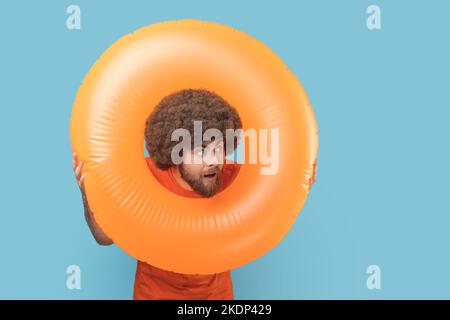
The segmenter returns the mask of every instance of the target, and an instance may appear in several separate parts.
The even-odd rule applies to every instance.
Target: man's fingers
[[[79,177],[81,170],[83,164],[82,161],[79,161],[78,165],[77,166],[75,171],[75,175],[76,175],[78,179]]]
[[[313,184],[314,183],[316,179],[317,165],[317,159],[316,159],[313,165],[313,173],[311,179],[311,184]]]
[[[75,170],[77,162],[77,155],[74,151],[72,154],[72,164],[73,170]]]
[[[77,161],[78,159],[77,154],[74,152],[72,152],[72,163],[73,169],[75,173],[77,181],[78,186],[82,189],[84,189],[84,181],[86,176],[86,172],[82,172],[81,169],[82,171],[83,162],[81,161]],[[81,171],[82,173],[80,177],[80,175]]]
[[[82,187],[84,187],[84,181],[86,176],[86,172],[82,172],[84,173],[82,174],[79,180],[79,185]]]

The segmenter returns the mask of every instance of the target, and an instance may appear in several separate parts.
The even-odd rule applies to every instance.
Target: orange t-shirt
[[[143,299],[193,299],[200,300],[204,299],[227,300],[233,300],[233,289],[231,275],[230,271],[208,275],[194,275],[184,274],[163,270],[138,260],[135,279],[133,298],[138,300]],[[158,169],[151,158],[146,158],[149,169],[160,183],[168,189],[181,196],[190,197],[202,197],[194,191],[187,190],[180,186],[169,169],[165,171]],[[224,163],[221,177],[222,183],[218,190],[219,193],[230,184],[234,179],[239,171],[240,165],[234,162]]]

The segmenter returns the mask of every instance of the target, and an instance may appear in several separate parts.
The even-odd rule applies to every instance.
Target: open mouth
[[[215,179],[217,175],[217,174],[215,171],[214,173],[204,174],[204,178],[211,179]]]

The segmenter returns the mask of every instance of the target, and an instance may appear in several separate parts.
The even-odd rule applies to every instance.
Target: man
[[[234,150],[237,145],[237,136],[232,147],[227,149],[226,129],[238,130],[243,127],[237,111],[222,98],[215,93],[205,90],[186,89],[164,97],[147,120],[144,134],[147,150],[150,156],[146,159],[148,167],[156,178],[164,187],[181,196],[188,197],[212,197],[226,188],[234,180],[239,170],[239,164],[225,160],[227,150]],[[136,272],[133,298],[138,299],[233,299],[233,291],[231,275],[230,271],[208,275],[189,275],[163,270],[138,260]],[[102,245],[112,245],[112,241],[101,229],[95,221],[88,204],[83,184],[86,174],[82,169],[83,164],[74,152],[73,157],[73,166],[83,199],[86,221],[96,241]],[[178,129],[183,129],[191,135],[191,147],[188,153],[182,152],[181,157],[183,162],[175,165],[172,151],[179,142],[172,139],[172,133]],[[203,133],[209,129],[215,129],[221,132],[224,138],[211,141],[203,141]],[[200,121],[203,130],[199,133],[195,131],[194,121]]]

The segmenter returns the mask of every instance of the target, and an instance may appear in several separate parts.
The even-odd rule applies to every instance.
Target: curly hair
[[[172,132],[176,129],[181,128],[187,129],[193,138],[194,136],[194,121],[202,121],[202,135],[207,129],[214,128],[220,130],[223,137],[226,137],[226,129],[232,129],[236,130],[242,128],[241,120],[235,108],[214,92],[202,89],[185,89],[167,96],[162,99],[148,118],[146,122],[145,135],[145,143],[147,151],[159,169],[166,170],[175,165],[171,159],[171,154],[172,148],[179,142],[175,141],[171,141]],[[237,145],[237,139],[235,136],[234,149]],[[224,138],[224,146],[226,151],[226,139]]]

